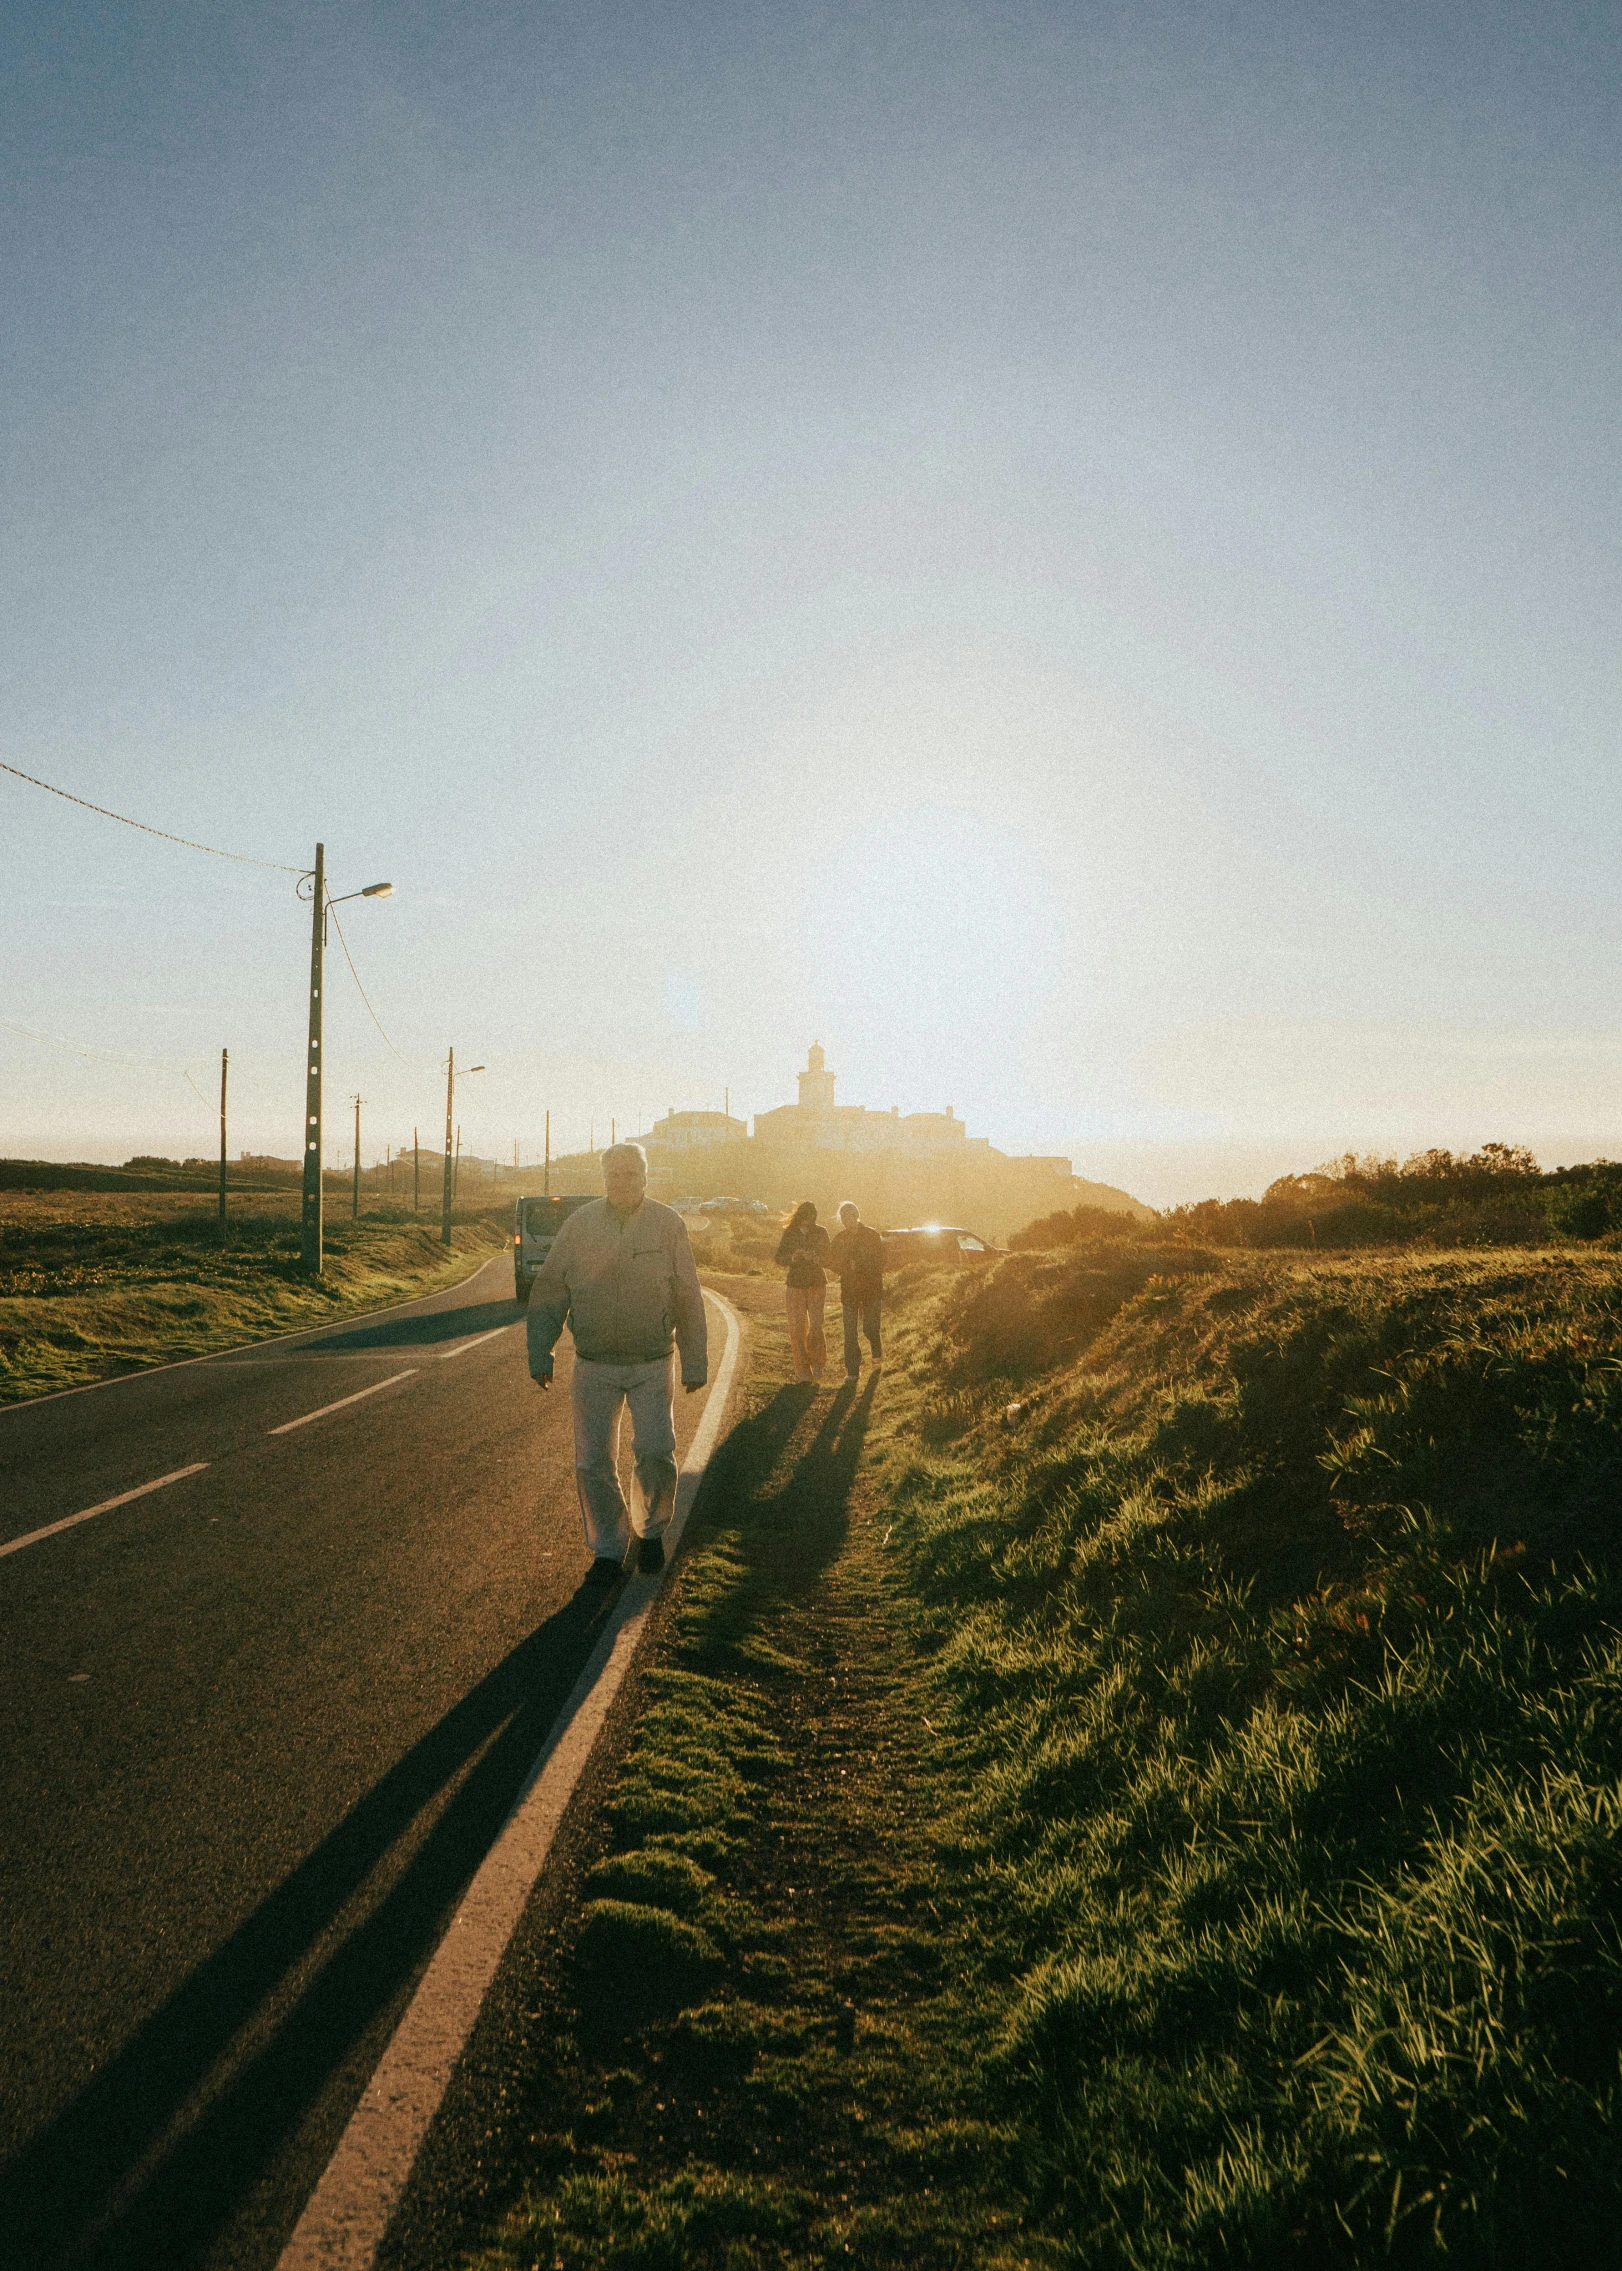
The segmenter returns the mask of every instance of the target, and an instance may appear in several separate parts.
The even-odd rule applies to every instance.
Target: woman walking
[[[795,1381],[821,1380],[826,1360],[823,1321],[826,1286],[825,1265],[831,1252],[828,1232],[818,1224],[816,1204],[808,1200],[797,1205],[788,1217],[775,1256],[777,1264],[787,1266],[786,1301]]]

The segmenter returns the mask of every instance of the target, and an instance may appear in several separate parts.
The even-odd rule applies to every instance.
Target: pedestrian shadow
[[[142,2025],[69,2105],[0,2174],[0,2260],[46,2270],[182,2271],[202,2255],[363,2034],[425,1960],[511,1807],[594,1641],[607,1607],[600,1590],[585,1587],[518,1645],[406,1752],[270,1895]],[[319,1963],[269,2037],[233,2068],[229,2053],[416,1821],[459,1776],[460,1781],[386,1895]]]
[[[368,1350],[407,1350],[428,1348],[510,1324],[521,1314],[514,1299],[509,1299],[365,1324],[343,1332],[324,1335],[306,1347],[322,1353],[344,1354]]]
[[[817,1397],[814,1387],[785,1385],[757,1415],[736,1427],[719,1461],[713,1464],[714,1486],[701,1509],[703,1542],[726,1546],[726,1558],[711,1565],[727,1575],[682,1608],[683,1654],[713,1663],[744,1657],[760,1629],[788,1600],[812,1587],[839,1552],[849,1531],[849,1503],[870,1420],[877,1375],[870,1373],[859,1393],[849,1381],[835,1394],[808,1444],[794,1457],[795,1438]]]

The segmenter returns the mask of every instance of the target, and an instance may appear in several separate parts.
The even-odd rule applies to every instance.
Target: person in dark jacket
[[[830,1241],[831,1260],[840,1278],[846,1378],[855,1379],[859,1374],[860,1354],[859,1333],[865,1333],[874,1365],[882,1362],[880,1314],[884,1260],[881,1234],[861,1221],[857,1206],[847,1199],[837,1210],[841,1228]]]
[[[826,1290],[825,1266],[831,1253],[828,1232],[818,1223],[816,1205],[808,1200],[797,1205],[787,1219],[775,1256],[778,1266],[786,1266],[786,1301],[795,1381],[821,1380],[826,1361],[823,1321]]]

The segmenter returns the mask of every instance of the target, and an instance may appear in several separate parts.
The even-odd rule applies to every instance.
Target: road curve
[[[587,1566],[574,1494],[567,1393],[543,1396],[529,1383],[507,1261],[499,1256],[466,1283],[389,1312],[0,1412],[0,2196],[0,2255],[10,2269],[270,2271],[418,1978],[593,1645],[605,1603],[579,1584]],[[677,1403],[683,1449],[706,1399]]]

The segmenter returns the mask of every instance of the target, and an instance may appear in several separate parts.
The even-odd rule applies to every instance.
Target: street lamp
[[[304,896],[307,885],[312,907],[312,932],[304,1138],[301,1231],[301,1266],[315,1276],[323,1270],[322,1120],[323,959],[327,908],[343,901],[330,899],[326,891],[323,844],[317,844],[314,868],[298,880],[299,896]],[[342,898],[392,896],[392,883],[379,883]]]
[[[442,1216],[442,1243],[449,1247],[452,1241],[453,1142],[454,1088],[456,1075],[453,1049],[448,1051],[447,1072],[447,1093]],[[485,1065],[464,1068],[464,1077],[484,1071]]]

